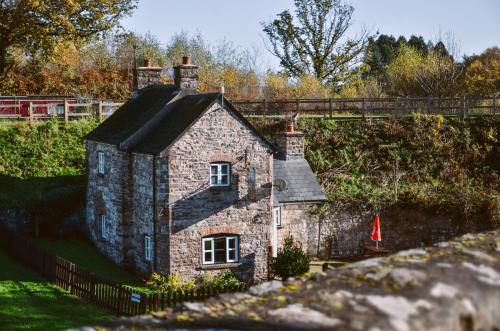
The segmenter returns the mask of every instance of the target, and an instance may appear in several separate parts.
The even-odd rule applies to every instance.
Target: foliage
[[[283,246],[278,252],[276,259],[271,264],[271,268],[274,274],[285,280],[291,277],[299,276],[309,271],[310,257],[303,251],[301,246],[293,239],[292,235],[289,235],[284,238]]]
[[[98,125],[96,120],[81,120],[66,125],[61,123],[56,119],[32,126],[25,123],[12,127],[0,127],[0,168],[0,174],[21,178],[36,177],[45,177],[67,175],[78,175],[85,174],[86,163],[85,158],[85,149],[82,137]]]
[[[150,290],[161,292],[179,292],[183,293],[197,289],[206,289],[211,287],[218,288],[228,288],[240,286],[244,284],[237,278],[233,272],[229,271],[225,271],[214,276],[210,274],[206,274],[205,276],[197,278],[193,280],[184,280],[180,274],[173,274],[153,273],[150,280],[145,284]]]
[[[438,116],[428,116],[416,114],[413,117],[372,122],[339,122],[315,119],[302,119],[301,126],[306,133],[306,155],[327,193],[330,205],[340,208],[376,209],[398,205],[468,216],[482,214],[489,215],[489,222],[498,222],[500,196],[498,190],[500,181],[498,156],[499,120],[495,118],[470,119],[466,121]]]
[[[16,262],[1,250],[0,251],[0,302],[1,329],[14,331],[29,330],[43,330],[52,331],[78,327],[82,325],[90,325],[107,320],[117,318],[89,304],[50,284],[38,274]]]
[[[346,32],[352,24],[353,7],[344,3],[340,0],[326,0],[322,1],[308,0],[295,0],[295,17],[287,10],[277,15],[277,18],[270,22],[263,23],[263,30],[269,39],[271,52],[279,58],[281,65],[291,77],[300,77],[306,75],[314,75],[318,80],[335,86],[341,82],[345,82],[359,69],[360,57],[364,51],[367,41],[367,32],[363,31],[360,35],[353,38],[346,38]]]
[[[465,82],[467,91],[470,95],[479,96],[500,96],[500,48],[496,47],[492,47],[487,49],[479,55],[466,58],[467,67],[465,75]]]
[[[174,292],[185,293],[192,290],[196,288],[194,281],[190,280],[183,280],[181,275],[177,273],[173,274],[153,273],[150,279],[146,284],[148,288],[154,291],[163,292]]]
[[[37,1],[32,0],[22,1],[9,0],[0,2],[0,77],[4,78],[14,64],[12,60],[12,51],[16,48],[32,56],[46,56],[51,54],[58,43],[62,41],[68,41],[77,42],[89,40],[99,34],[108,31],[118,25],[121,18],[129,14],[135,7],[136,0],[104,0],[86,1],[82,0],[64,1],[55,0]]]

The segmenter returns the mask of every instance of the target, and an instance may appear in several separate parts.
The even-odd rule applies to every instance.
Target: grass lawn
[[[143,284],[139,279],[114,264],[103,256],[89,243],[85,241],[76,239],[58,239],[54,240],[50,239],[40,239],[34,241],[39,245],[49,251],[74,263],[88,270],[105,279],[113,281],[139,289],[142,289]]]
[[[101,321],[117,318],[89,304],[50,284],[38,274],[16,262],[1,250],[0,251],[0,330],[12,331],[23,330],[41,330],[45,331],[58,330],[92,324]]]

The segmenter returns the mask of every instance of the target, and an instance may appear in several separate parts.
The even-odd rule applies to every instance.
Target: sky
[[[261,65],[266,67],[277,68],[279,63],[274,56],[268,52],[265,46],[265,37],[262,31],[261,22],[271,20],[280,12],[287,9],[293,9],[293,0],[139,0],[138,7],[134,13],[123,21],[122,25],[128,30],[142,34],[149,32],[156,36],[165,45],[175,33],[186,32],[190,34],[201,33],[208,42],[217,42],[225,39],[241,47],[258,49]],[[355,8],[353,25],[348,32],[354,35],[364,27],[375,33],[409,36],[413,34],[422,36],[427,40],[436,40],[438,36],[451,32],[460,45],[461,54],[478,54],[488,47],[500,46],[500,0],[346,0]]]

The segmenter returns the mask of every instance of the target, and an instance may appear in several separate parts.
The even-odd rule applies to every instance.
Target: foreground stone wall
[[[145,316],[104,323],[100,327],[83,328],[79,331],[112,330],[208,329],[243,329],[248,331],[285,330],[322,330],[417,331],[440,330],[475,331],[498,331],[500,324],[500,243],[500,230],[474,235],[469,234],[450,242],[443,242],[433,247],[408,250],[388,257],[366,260],[303,279],[282,283],[278,280],[251,287],[248,293],[227,294],[198,303],[187,303],[174,309]]]

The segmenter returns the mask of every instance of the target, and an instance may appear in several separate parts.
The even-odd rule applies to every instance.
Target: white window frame
[[[100,215],[101,231],[101,237],[104,239],[108,239],[109,232],[108,229],[107,220],[106,215],[102,214]]]
[[[281,227],[282,226],[281,217],[281,207],[273,207],[273,219],[277,227]]]
[[[205,265],[221,264],[230,263],[237,263],[239,260],[239,236],[218,236],[216,237],[210,237],[202,238],[202,263]],[[215,239],[220,239],[225,237],[226,246],[225,248],[226,258],[225,262],[215,262]],[[210,249],[205,249],[205,243],[210,241]],[[234,247],[230,248],[229,242],[234,239]],[[230,252],[234,252],[234,259],[229,259]],[[206,253],[210,253],[210,259],[206,259]]]
[[[151,261],[152,259],[152,243],[151,236],[146,235],[144,238],[144,253],[145,253],[144,257],[146,261]]]
[[[215,255],[214,242],[214,238],[212,237],[208,238],[203,238],[202,241],[202,258],[203,264],[214,264]],[[205,244],[206,242],[210,242],[210,249],[208,250],[205,249]],[[209,260],[206,259],[206,253],[210,253],[211,255],[211,259]]]
[[[97,156],[98,154],[98,174],[104,174],[105,168],[105,155],[103,151],[98,151]]]
[[[231,185],[231,164],[227,162],[218,162],[216,163],[211,163],[210,166],[210,177],[209,179],[211,188],[212,187],[227,187]],[[223,176],[227,176],[227,183],[222,183],[222,180]],[[223,173],[222,170],[225,165],[227,168],[227,173]],[[213,169],[217,169],[215,173],[212,173]],[[215,179],[216,181],[214,184],[211,179]]]

